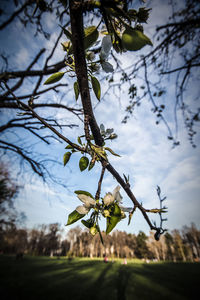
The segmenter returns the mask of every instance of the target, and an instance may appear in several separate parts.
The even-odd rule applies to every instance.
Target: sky
[[[161,189],[162,195],[167,197],[166,204],[168,210],[166,217],[165,227],[170,230],[194,223],[200,228],[200,198],[200,180],[199,147],[194,148],[190,144],[183,124],[180,118],[179,127],[179,134],[180,146],[173,148],[167,137],[167,129],[162,123],[158,126],[154,115],[151,111],[151,103],[147,101],[142,106],[135,109],[133,116],[125,125],[121,122],[124,116],[124,111],[128,103],[127,89],[122,89],[120,101],[114,93],[107,94],[99,104],[92,92],[92,98],[95,108],[95,114],[98,124],[104,123],[105,128],[113,128],[118,137],[116,140],[109,142],[107,146],[111,148],[122,157],[109,156],[110,161],[120,174],[130,175],[131,188],[138,201],[143,203],[145,208],[155,208],[160,206],[156,191],[157,184]],[[100,166],[96,166],[90,171],[79,172],[78,163],[81,154],[74,154],[66,166],[59,167],[52,165],[53,172],[59,176],[66,179],[67,188],[46,184],[28,172],[18,174],[18,162],[12,161],[13,173],[23,187],[15,203],[16,208],[26,214],[27,218],[25,226],[29,228],[45,223],[59,223],[65,228],[65,232],[78,225],[84,228],[80,221],[69,227],[64,226],[67,221],[68,214],[81,204],[73,192],[77,190],[86,190],[95,195],[100,173]],[[47,49],[51,51],[58,31],[53,32],[49,41],[44,41],[42,37],[32,40],[30,32],[24,30],[18,21],[13,26],[9,27],[6,41],[4,32],[0,37],[4,42],[3,50],[9,48],[11,55],[11,61],[20,69],[26,65],[38,50],[38,44],[42,42]],[[152,8],[148,23],[145,27],[145,33],[153,40],[155,25],[164,23],[170,13],[170,9],[167,1],[152,1],[147,4]],[[127,217],[117,225],[116,229],[136,234],[141,230],[148,234],[149,228],[139,211],[136,211],[129,227]],[[55,142],[47,148],[39,144],[34,144],[36,140],[25,140],[26,135],[20,131],[22,142],[32,143],[34,149],[46,155],[50,153],[61,163],[65,152],[64,145]],[[70,115],[67,120],[80,126],[77,128],[63,130],[68,138],[76,142],[76,137],[83,134],[82,122]],[[102,197],[108,192],[112,192],[118,183],[106,172],[102,188]],[[162,98],[165,104],[173,94],[175,85],[173,79],[167,85],[168,94]],[[120,58],[123,66],[127,66],[134,59],[133,54],[127,54]],[[51,32],[55,27],[52,17],[45,17],[46,27]],[[69,88],[67,95],[68,105],[74,105],[74,98],[73,91]],[[131,206],[131,201],[121,189],[124,206]],[[63,53],[60,46],[55,56],[55,61],[63,57]],[[170,108],[166,113],[170,124],[173,126],[172,112]],[[66,119],[64,112],[58,112],[56,117]],[[105,231],[105,220],[100,220],[101,229]],[[150,219],[159,221],[159,217],[153,214]],[[146,53],[150,50],[147,45],[142,52]],[[14,134],[10,133],[7,138],[15,139]],[[23,92],[28,92],[30,82],[24,89]],[[4,121],[8,118],[8,112],[3,114]],[[194,141],[199,145],[199,133]],[[106,90],[106,86],[102,85],[102,95]],[[55,97],[59,97],[51,94],[46,97]],[[114,63],[110,57],[109,62]],[[136,84],[141,82],[136,79]],[[15,49],[11,48],[14,43]]]

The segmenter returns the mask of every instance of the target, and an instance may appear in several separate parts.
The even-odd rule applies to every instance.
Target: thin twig
[[[100,177],[98,184],[98,188],[96,193],[95,198],[97,200],[100,198],[101,188],[102,183],[105,171],[105,166],[102,166],[102,169]]]
[[[67,138],[60,133],[53,127],[49,124],[41,117],[28,105],[27,105],[19,100],[15,95],[10,89],[6,82],[4,82],[5,85],[8,90],[16,100],[20,106],[21,105],[25,110],[28,110],[32,112],[33,116],[34,116],[43,124],[52,131],[63,140],[67,143],[71,145],[74,148],[80,151],[83,151],[83,149],[77,145],[73,143]]]

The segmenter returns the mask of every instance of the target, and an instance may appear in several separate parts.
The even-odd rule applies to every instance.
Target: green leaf
[[[79,167],[81,172],[85,170],[88,166],[89,162],[89,159],[87,157],[83,156],[82,156],[79,162]]]
[[[145,45],[149,45],[153,46],[153,45],[150,39],[140,31],[130,27],[127,27],[122,36],[122,42],[125,49],[132,51],[137,51],[144,47]]]
[[[72,153],[70,152],[66,152],[63,157],[63,160],[64,166],[67,164],[70,158]]]
[[[86,28],[85,27],[84,34],[84,48],[87,49],[91,47],[97,40],[99,35],[99,33],[96,26],[90,26]]]
[[[109,152],[115,156],[121,157],[121,156],[115,153],[111,148],[107,147],[104,148],[104,149],[109,151]]]
[[[77,194],[77,195],[82,194],[83,194],[90,197],[94,199],[94,198],[89,192],[81,190],[78,190],[73,192]]]
[[[85,216],[84,214],[79,214],[75,209],[73,212],[69,214],[67,224],[65,225],[70,225],[74,223]]]
[[[77,81],[75,82],[74,83],[74,90],[75,96],[76,102],[79,96],[80,91],[79,90],[79,86]]]
[[[121,217],[121,210],[118,204],[116,202],[114,205],[114,208],[112,212],[110,213],[114,216]]]
[[[97,229],[99,233],[100,239],[103,246],[104,244],[103,238],[101,232],[101,231],[98,225]]]
[[[83,220],[81,221],[83,225],[87,227],[87,228],[91,228],[94,224],[90,219],[86,220]]]
[[[114,228],[121,219],[121,217],[120,217],[110,216],[112,217],[107,217],[107,223],[106,230],[106,234],[109,234]]]
[[[89,171],[93,168],[95,164],[95,160],[92,159],[89,164],[88,171]]]
[[[68,39],[72,40],[72,36],[71,32],[70,32],[66,29],[64,27],[60,26],[63,30],[64,33]]]
[[[70,145],[68,145],[64,148],[67,149],[75,149]]]
[[[101,87],[99,82],[97,78],[93,76],[91,76],[92,87],[95,94],[98,100],[100,101],[101,93]]]
[[[107,223],[106,230],[106,234],[109,234],[121,219],[121,210],[119,206],[115,202],[113,209],[113,210],[110,215],[112,216],[108,217],[107,218]]]
[[[80,136],[78,136],[77,140],[80,145],[82,145],[82,142]]]
[[[66,72],[58,72],[56,73],[55,73],[48,78],[44,83],[44,85],[50,84],[54,83],[58,81],[62,78],[65,73]]]

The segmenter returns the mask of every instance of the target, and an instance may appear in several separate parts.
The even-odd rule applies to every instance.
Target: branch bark
[[[103,139],[101,135],[99,127],[94,116],[92,106],[89,89],[87,67],[85,59],[85,52],[83,40],[84,35],[83,26],[83,15],[82,6],[80,1],[70,1],[70,14],[71,24],[72,38],[73,52],[75,60],[75,68],[80,91],[81,97],[84,113],[84,115],[88,115],[89,123],[91,130],[95,140],[96,145],[101,146],[103,145]]]

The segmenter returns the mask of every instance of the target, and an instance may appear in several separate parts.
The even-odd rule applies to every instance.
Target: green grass
[[[75,259],[71,261],[64,258],[59,259],[43,257],[26,257],[20,261],[15,260],[15,257],[9,256],[0,256],[0,296],[2,300],[34,300],[47,300],[56,299],[63,300],[88,300],[92,299],[103,300],[119,300],[168,299],[172,300],[177,299],[198,299],[200,280],[200,263],[153,263],[147,264],[133,260],[128,262],[128,265],[122,265],[119,261],[106,264],[99,260],[83,259]]]

